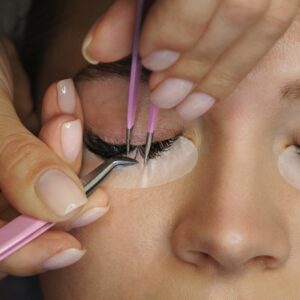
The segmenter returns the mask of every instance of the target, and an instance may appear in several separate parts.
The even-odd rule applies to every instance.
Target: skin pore
[[[300,42],[299,38],[300,24],[298,20],[260,64],[228,99],[220,102],[200,120],[188,125],[177,119],[175,113],[166,111],[160,114],[157,139],[167,139],[179,134],[186,136],[195,143],[199,151],[199,160],[194,170],[182,178],[158,187],[128,190],[107,188],[111,209],[107,215],[97,222],[73,232],[87,250],[87,254],[75,266],[42,275],[41,280],[45,300],[94,299],[196,299],[298,299],[300,292],[299,284],[300,268],[299,238],[300,226],[300,192],[282,176],[278,168],[278,159],[287,148],[300,142],[300,109],[298,81],[300,77]],[[87,8],[84,1],[79,0],[66,7],[68,14],[62,21],[56,36],[45,55],[38,82],[39,94],[53,81],[73,76],[86,65],[80,53],[81,42],[90,25],[102,12],[98,2],[93,0]],[[124,142],[124,126],[127,88],[128,84],[124,78],[114,77],[104,81],[94,80],[77,84],[85,116],[85,125],[107,142]],[[147,118],[148,92],[145,86],[141,92],[141,110],[138,116],[138,126],[135,133],[136,144],[142,143],[140,137],[144,135]],[[93,97],[89,97],[90,93],[99,94],[100,108]],[[86,157],[84,163],[92,165],[97,158]],[[76,27],[76,35],[69,34]]]

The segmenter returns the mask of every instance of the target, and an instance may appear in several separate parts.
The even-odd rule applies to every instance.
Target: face
[[[173,111],[162,111],[158,123],[156,140],[165,142],[180,136],[191,143],[197,152],[191,168],[174,178],[170,170],[175,166],[182,164],[183,157],[189,156],[187,148],[173,149],[178,141],[167,145],[163,156],[160,163],[152,169],[164,179],[158,184],[116,186],[112,180],[103,185],[110,198],[111,210],[104,218],[93,224],[73,232],[87,250],[85,257],[78,263],[66,269],[48,273],[41,278],[45,299],[139,299],[271,299],[298,299],[300,292],[299,284],[300,268],[300,159],[297,146],[300,142],[300,94],[298,85],[300,76],[300,25],[297,21],[289,31],[229,98],[220,102],[202,118],[192,123],[182,122]],[[78,80],[77,85],[84,111],[86,128],[90,131],[99,143],[93,143],[85,152],[83,172],[87,171],[103,160],[106,146],[125,143],[126,98],[129,79],[118,76],[108,76],[102,79]],[[54,53],[64,53],[63,57],[70,57],[67,52],[76,49],[80,54],[80,42],[76,39],[57,44],[61,51],[48,51],[41,75],[41,91],[50,81],[59,79],[62,74],[68,76],[85,65],[81,58],[66,60]],[[135,129],[133,141],[137,146],[143,144],[145,134],[149,104],[147,87],[143,84],[140,95],[137,125]],[[58,41],[77,19],[75,12],[60,31]],[[82,39],[91,23],[87,22],[79,28]],[[90,22],[95,18],[95,11],[91,5]]]

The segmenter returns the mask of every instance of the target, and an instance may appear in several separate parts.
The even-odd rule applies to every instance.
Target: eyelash
[[[92,133],[88,132],[85,135],[85,145],[88,149],[90,151],[104,159],[108,159],[115,156],[122,155],[126,155],[126,145],[119,145],[109,144],[105,142],[97,136]],[[153,143],[151,147],[149,155],[149,159],[154,159],[160,156],[164,152],[168,151],[176,140],[180,137],[176,136],[166,140]],[[132,146],[131,151],[132,152],[137,150],[136,154],[140,154],[144,159],[145,153],[145,145],[140,145],[138,146]]]

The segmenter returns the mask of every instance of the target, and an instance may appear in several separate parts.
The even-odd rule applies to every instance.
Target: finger
[[[74,237],[67,233],[55,230],[50,230],[45,233],[7,258],[0,262],[0,273],[6,273],[17,276],[30,276],[50,270],[62,268],[70,265],[78,261],[85,253],[80,244]]]
[[[103,189],[98,188],[89,196],[89,200],[88,204],[84,208],[80,215],[75,217],[67,222],[62,224],[63,227],[68,231],[72,229],[82,227],[90,224],[101,218],[108,212],[110,208],[107,194],[102,190]]]
[[[8,40],[3,38],[3,43],[7,53],[12,72],[14,89],[14,97],[13,102],[16,109],[17,113],[21,120],[24,125],[33,133],[37,133],[38,129],[38,119],[36,114],[33,109],[33,102],[30,89],[30,85],[29,80],[24,70],[20,60],[17,52],[13,44]]]
[[[43,98],[42,112],[41,114],[42,124],[46,123],[52,118],[62,115],[70,115],[77,119],[80,119],[83,123],[83,114],[79,97],[76,88],[72,79],[67,79],[54,83],[48,88]]]
[[[76,119],[70,115],[62,115],[51,118],[48,122],[44,124],[41,130],[39,135],[40,139],[46,143],[57,155],[69,164],[76,173],[78,173],[80,169],[81,165],[82,153],[82,147],[83,133],[81,121],[80,119]]]
[[[131,50],[133,31],[135,21],[136,1],[134,0],[120,0],[115,2],[104,16],[99,20],[95,24],[85,38],[82,48],[82,52],[87,61],[93,64],[97,64],[99,62],[110,62],[118,60],[130,54]]]
[[[205,32],[218,5],[219,0],[205,0],[201,1],[195,0],[162,0],[154,3],[148,14],[142,31],[140,51],[142,58],[143,65],[147,68],[153,71],[160,71],[169,67],[176,62],[180,55],[193,47]]]
[[[62,111],[60,101],[64,101],[66,100],[53,101],[53,99],[61,97],[60,95],[62,86],[65,91],[71,91],[71,94],[76,94],[75,116],[82,117],[82,113],[80,101],[77,92],[73,90],[74,85],[69,79],[66,83],[60,82],[58,84],[54,84],[48,89],[44,98],[43,109],[42,107],[44,124],[39,137],[58,155],[69,163],[75,172],[79,172],[81,164],[82,154],[82,130],[80,126],[81,120],[79,119],[74,119],[73,115],[61,115]],[[106,193],[99,189],[90,196],[87,204],[81,212],[73,218],[59,225],[68,229],[84,226],[93,222],[106,214],[109,209],[108,201]]]
[[[39,136],[49,147],[72,167],[75,172],[79,171],[81,165],[82,153],[82,143],[83,135],[82,130],[83,118],[83,114],[79,97],[72,79],[66,79],[52,84],[47,90],[43,98],[42,113],[42,122],[43,126]]]
[[[1,69],[0,76],[0,82],[1,94],[6,97],[12,102],[13,98],[13,88],[12,75],[12,71],[10,67],[8,53],[7,48],[6,46],[8,42],[7,41],[3,35],[0,35],[0,71]]]
[[[79,207],[83,206],[87,201],[80,182],[78,178],[71,168],[66,164],[43,143],[24,128],[18,119],[10,101],[9,95],[2,94],[0,98],[0,104],[1,108],[0,115],[1,124],[0,129],[0,139],[1,143],[0,152],[0,188],[5,198],[21,213],[32,216],[36,218],[56,223],[67,218],[72,214],[78,212]]]
[[[215,14],[207,30],[192,50],[181,56],[180,60],[163,74],[159,74],[154,78],[151,79],[151,83],[157,85],[159,80],[168,77],[181,78],[195,82],[199,82],[210,70],[222,54],[227,50],[256,22],[268,9],[270,0],[255,0],[250,2],[247,0],[224,0]]]
[[[292,1],[274,0],[268,11],[259,23],[254,26],[240,41],[225,54],[199,85],[196,90],[212,96],[218,99],[222,99],[229,95],[234,90],[238,84],[249,72],[270,49],[291,24],[299,9],[299,1],[291,0]]]

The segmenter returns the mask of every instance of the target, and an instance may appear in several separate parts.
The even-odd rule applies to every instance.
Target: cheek
[[[295,188],[299,190],[300,190],[300,156],[297,152],[297,148],[294,146],[290,146],[281,154],[280,155],[278,161],[278,165],[279,171],[282,177],[291,185]]]
[[[190,173],[196,165],[198,160],[198,150],[192,142],[186,138],[180,137],[167,152],[162,152],[158,158],[150,160],[146,166],[144,165],[142,156],[137,158],[140,162],[138,165],[121,169],[116,172],[112,172],[108,178],[103,183],[103,187],[108,187],[128,189],[139,188],[146,188],[164,185],[165,184],[170,183],[183,177]]]
[[[148,189],[146,194],[144,190],[139,189],[137,190],[133,189],[125,192],[121,189],[108,189],[107,191],[109,196],[111,208],[109,213],[104,217],[98,221],[88,226],[73,231],[73,233],[87,250],[87,255],[76,266],[84,270],[85,280],[96,278],[98,288],[103,287],[112,287],[127,291],[133,290],[137,287],[132,283],[139,282],[141,278],[149,283],[152,276],[156,276],[163,273],[167,268],[166,261],[166,251],[168,249],[168,238],[174,225],[174,212],[177,208],[178,199],[184,196],[183,186],[184,182],[180,182],[175,184],[167,185],[161,188]],[[136,299],[142,299],[142,297],[137,297]]]

